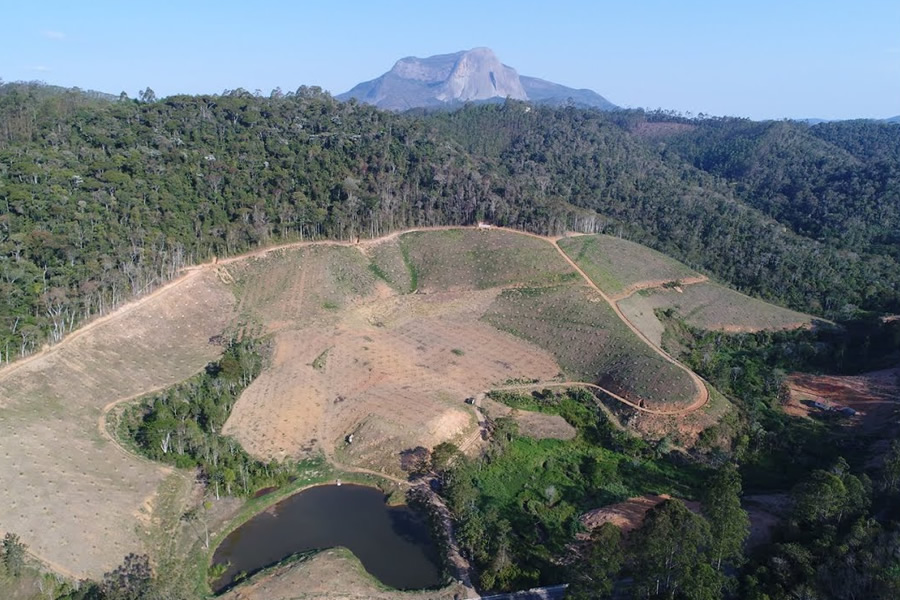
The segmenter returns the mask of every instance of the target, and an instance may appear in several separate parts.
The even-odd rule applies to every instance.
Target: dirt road
[[[441,226],[413,228],[394,232],[380,238],[362,240],[358,242],[327,240],[302,241],[273,246],[220,260],[216,260],[184,268],[181,276],[146,295],[84,325],[57,344],[0,369],[0,380],[28,364],[58,350],[92,330],[108,322],[119,319],[157,296],[185,283],[204,270],[214,269],[250,258],[261,258],[273,252],[313,246],[336,246],[351,247],[376,245],[396,238],[407,233],[416,232],[468,229],[479,229],[475,226]],[[650,340],[625,316],[613,299],[600,289],[574,261],[567,255],[557,243],[560,238],[552,238],[520,230],[500,227],[492,227],[497,230],[531,237],[552,245],[558,253],[582,278],[585,284],[597,292],[626,326],[655,352],[665,360],[685,371],[695,384],[696,389],[695,400],[687,407],[671,411],[659,411],[641,407],[604,388],[583,382],[574,382],[585,387],[593,387],[638,410],[655,414],[684,414],[704,406],[708,400],[708,391],[702,380],[692,371],[669,355]]]

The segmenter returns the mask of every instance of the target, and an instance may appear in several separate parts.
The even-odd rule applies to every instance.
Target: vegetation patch
[[[555,558],[563,555],[581,527],[579,517],[586,510],[645,493],[667,493],[682,497],[693,497],[703,477],[703,469],[681,466],[659,455],[652,446],[619,430],[607,421],[590,393],[583,390],[569,390],[563,393],[546,392],[535,395],[495,393],[492,397],[511,406],[562,415],[579,432],[573,440],[535,440],[519,435],[514,420],[503,418],[494,421],[494,433],[490,447],[483,457],[473,460],[458,457],[444,476],[446,483],[444,494],[456,520],[457,538],[462,548],[477,564],[482,589],[520,589],[566,581],[567,573]]]
[[[460,229],[456,230],[406,233],[400,237],[400,242],[416,276],[416,288],[426,292],[469,289],[476,290],[515,285],[547,285],[575,279],[577,275],[558,255],[551,245],[544,241],[515,233],[495,230],[486,231]]]
[[[527,287],[504,290],[483,317],[486,322],[529,341],[545,349],[553,355],[570,378],[600,385],[638,404],[643,401],[651,408],[691,403],[695,393],[694,385],[686,373],[661,357],[622,323],[608,304],[584,286],[560,285],[540,288]]]
[[[214,490],[217,499],[222,495],[252,495],[257,489],[285,484],[294,472],[286,465],[275,462],[263,463],[249,456],[238,443],[219,434],[240,394],[262,370],[264,347],[252,340],[231,343],[220,360],[207,366],[204,372],[160,394],[149,397],[121,412],[117,426],[118,435],[147,457],[182,468],[199,468],[204,481]]]
[[[591,279],[595,284],[608,294],[614,296],[628,292],[631,287],[646,283],[655,283],[662,285],[681,279],[699,276],[696,272],[685,265],[661,253],[631,241],[606,235],[587,235],[560,239],[559,245]]]

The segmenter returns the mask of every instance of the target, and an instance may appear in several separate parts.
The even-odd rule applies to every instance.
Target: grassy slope
[[[711,330],[720,330],[750,331],[770,329],[788,329],[811,323],[813,319],[811,316],[777,306],[758,299],[747,296],[715,283],[703,283],[684,287],[682,292],[660,289],[642,292],[637,296],[627,299],[622,303],[635,302],[648,305],[654,309],[673,309],[691,326]]]
[[[678,368],[663,360],[625,326],[605,302],[586,287],[549,243],[525,236],[497,231],[452,230],[437,232],[421,232],[404,235],[401,241],[417,271],[420,289],[432,291],[478,289],[501,286],[506,288],[484,315],[484,320],[497,328],[514,334],[548,351],[554,356],[569,378],[597,383],[635,401],[646,399],[649,405],[688,402],[693,398],[693,387],[688,377]]]
[[[624,292],[632,285],[650,281],[671,281],[699,275],[683,264],[661,253],[633,242],[605,235],[590,235],[573,237],[560,240],[559,245],[585,272],[603,292],[614,295]]]
[[[516,285],[538,286],[573,280],[578,276],[559,257],[553,247],[540,240],[510,232],[462,229],[430,232],[412,232],[399,238],[404,251],[415,268],[419,288],[423,291],[475,290]]]

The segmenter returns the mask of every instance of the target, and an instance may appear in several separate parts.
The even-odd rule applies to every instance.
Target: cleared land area
[[[583,526],[589,531],[599,527],[606,522],[611,523],[626,533],[638,528],[642,523],[648,511],[672,497],[666,494],[659,495],[648,494],[589,511],[581,516],[580,520]],[[700,502],[692,501],[684,501],[688,508],[693,512],[700,514]],[[582,534],[585,538],[589,534]]]
[[[233,435],[250,453],[265,459],[296,458],[321,453],[341,464],[400,477],[399,454],[403,449],[452,441],[470,449],[480,433],[477,410],[462,401],[486,390],[521,381],[583,380],[608,387],[628,400],[639,413],[658,407],[680,413],[706,404],[690,374],[634,333],[603,295],[586,280],[548,238],[500,230],[442,229],[403,234],[363,243],[299,243],[190,268],[181,279],[103,319],[86,326],[52,349],[0,371],[0,449],[6,458],[0,473],[0,522],[5,530],[17,532],[36,555],[63,574],[97,577],[118,565],[126,553],[146,550],[147,532],[157,519],[163,484],[172,471],[136,457],[115,444],[105,430],[105,413],[114,405],[186,380],[222,353],[222,334],[272,335],[274,352],[270,364],[238,400],[222,433]],[[525,414],[520,424],[538,436],[564,437],[570,434],[565,424]]]
[[[109,405],[187,379],[220,354],[222,348],[208,341],[223,332],[232,320],[233,296],[212,272],[191,272],[178,282],[77,332],[53,349],[0,372],[0,453],[4,457],[0,474],[0,523],[5,531],[17,532],[33,553],[60,572],[79,577],[98,577],[119,564],[126,553],[142,549],[139,531],[151,514],[157,489],[170,470],[125,452],[102,430],[104,410]]]
[[[474,412],[462,400],[501,381],[526,377],[551,378],[560,371],[551,354],[479,320],[500,290],[461,290],[427,294],[399,294],[382,279],[388,273],[392,284],[411,271],[396,240],[357,248],[327,246],[277,252],[232,267],[242,318],[276,334],[272,365],[242,394],[222,432],[235,436],[249,452],[263,459],[297,458],[320,451],[347,464],[400,475],[399,451],[420,445],[430,447],[447,440],[462,442],[478,428]],[[432,234],[443,237],[452,232],[442,231]],[[411,288],[408,282],[396,287]]]
[[[576,429],[561,416],[528,410],[513,408],[485,396],[479,403],[487,415],[493,418],[502,417],[510,417],[517,423],[520,434],[537,439],[555,439],[566,440],[573,439],[577,433]]]
[[[851,376],[833,376],[798,373],[789,375],[790,401],[784,408],[788,414],[805,417],[819,415],[836,414],[831,411],[845,407],[853,409],[856,414],[845,418],[850,425],[861,428],[865,432],[873,433],[896,428],[900,411],[900,367]],[[817,404],[828,408],[818,408]]]
[[[434,232],[411,232],[400,237],[400,244],[416,276],[419,290],[425,292],[463,290],[480,290],[493,288],[530,286],[534,287],[580,280],[578,276],[560,257],[548,240],[525,234],[501,230],[454,229]]]
[[[619,307],[633,323],[652,339],[658,339],[661,335],[662,326],[654,313],[658,309],[672,309],[691,326],[708,330],[719,330],[729,332],[750,332],[766,330],[794,329],[810,326],[814,321],[813,317],[774,305],[745,295],[715,283],[707,282],[685,286],[677,290],[658,288],[639,292],[618,302]]]
[[[468,597],[468,590],[460,585],[453,585],[437,590],[412,592],[387,589],[365,571],[361,564],[348,550],[334,549],[320,553],[305,561],[278,567],[267,573],[261,575],[222,596],[223,600],[396,600],[400,598],[407,600],[451,600]]]
[[[668,282],[697,279],[702,277],[685,265],[663,254],[631,241],[601,234],[577,236],[560,239],[558,245],[611,299],[616,300],[642,288],[660,286]]]
[[[570,284],[543,288],[520,288],[504,290],[485,316],[485,320],[496,327],[515,334],[551,352],[559,362],[569,379],[595,383],[621,396],[642,408],[665,409],[690,405],[696,392],[693,381],[680,367],[666,360],[628,329],[606,302],[584,285]]]
[[[263,459],[297,458],[321,451],[345,464],[400,476],[399,451],[420,445],[430,447],[447,439],[466,446],[478,428],[476,412],[462,400],[512,380],[548,380],[561,375],[599,384],[643,407],[688,407],[697,392],[688,374],[653,350],[621,321],[607,302],[585,283],[547,239],[498,230],[457,229],[413,232],[355,246],[327,245],[276,251],[227,266],[235,281],[240,318],[274,334],[275,350],[271,366],[242,394],[222,432],[235,436],[249,452]]]

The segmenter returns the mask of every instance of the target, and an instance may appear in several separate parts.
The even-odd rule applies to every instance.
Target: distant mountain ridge
[[[534,77],[520,76],[515,69],[503,64],[490,48],[481,48],[423,58],[409,57],[398,60],[390,71],[375,79],[358,84],[336,98],[343,101],[353,98],[389,110],[405,110],[413,108],[432,108],[468,102],[483,102],[508,98],[533,102],[537,104],[562,105],[570,103],[576,106],[612,110],[619,108],[592,90],[571,88]]]

